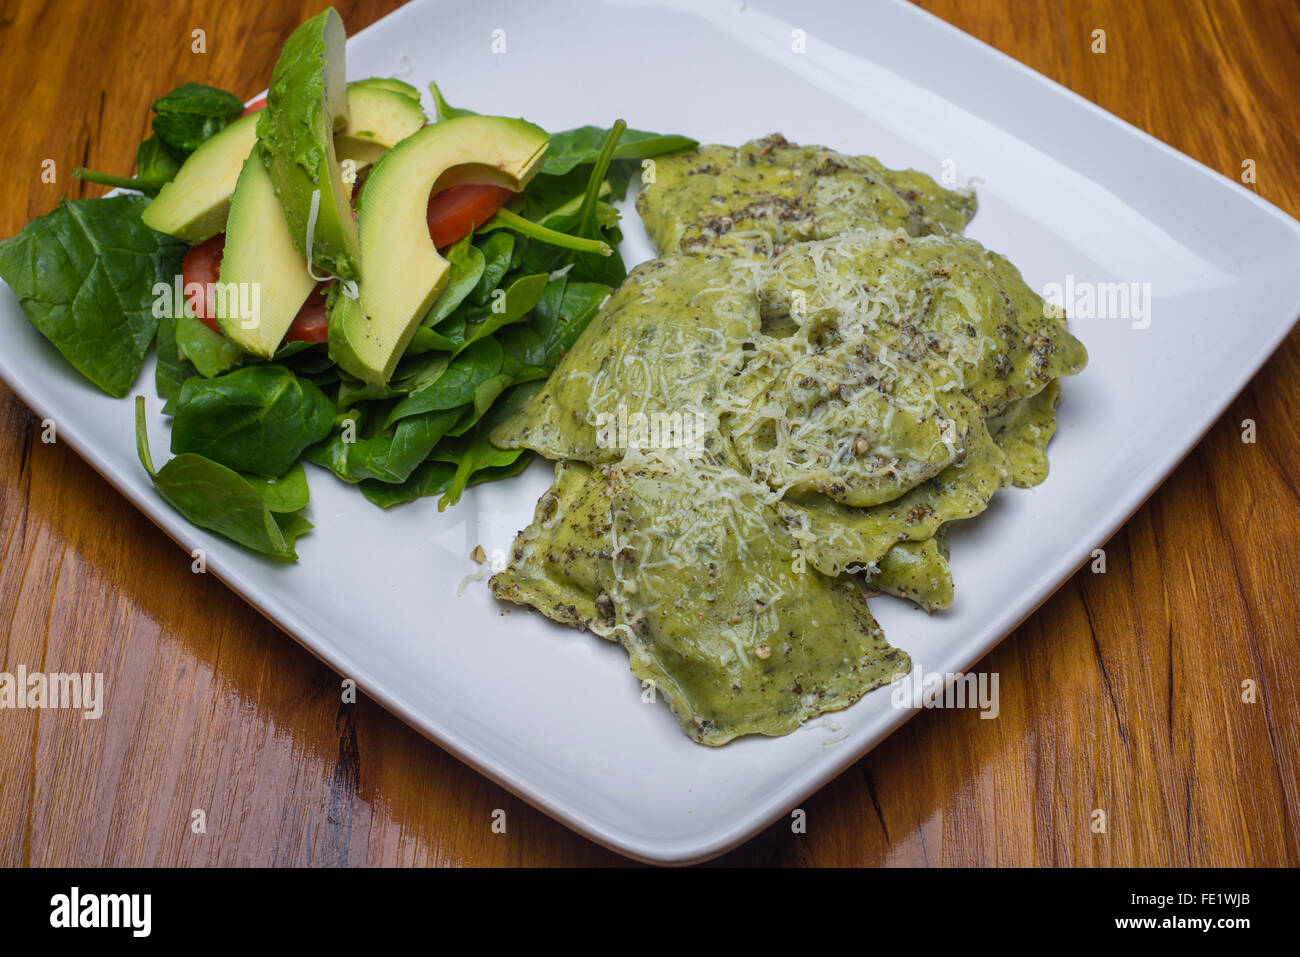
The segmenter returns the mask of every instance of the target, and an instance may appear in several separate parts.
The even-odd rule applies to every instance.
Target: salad
[[[518,474],[533,453],[494,446],[488,435],[537,389],[625,276],[616,206],[645,159],[698,145],[687,137],[630,130],[623,121],[549,134],[527,121],[451,107],[431,82],[433,116],[426,115],[419,90],[401,79],[345,77],[343,21],[331,7],[298,27],[285,43],[265,96],[247,106],[231,92],[187,82],[154,101],[151,135],[139,145],[132,178],[79,169],[81,179],[127,191],[109,197],[67,201],[0,244],[0,271],[32,324],[89,382],[116,398],[132,393],[150,349],[157,352],[154,388],[172,422],[169,460],[156,467],[144,431],[144,395],[135,396],[139,459],[161,495],[189,521],[265,554],[295,561],[295,540],[310,528],[304,461],[328,470],[382,508],[437,494],[440,509],[456,503],[468,486]]]

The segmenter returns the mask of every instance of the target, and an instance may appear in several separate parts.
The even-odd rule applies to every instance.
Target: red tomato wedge
[[[215,299],[213,285],[218,282],[221,262],[224,250],[225,236],[221,233],[189,249],[182,263],[182,276],[187,302],[191,285],[196,283],[202,286],[206,293],[200,301],[195,304],[195,316],[214,331],[220,332],[215,316]]]
[[[317,284],[295,317],[283,341],[290,342],[324,343],[328,341],[328,326],[326,308],[326,296],[327,284],[323,282]]]
[[[244,109],[241,116],[245,116],[258,111],[266,107],[267,103],[266,97],[262,96],[255,100]]]
[[[226,235],[219,234],[201,244],[190,248],[183,261],[182,278],[188,300],[188,291],[192,283],[199,283],[207,292],[196,305],[195,316],[213,331],[221,332],[216,320],[213,284],[218,282]],[[286,342],[297,341],[321,344],[329,340],[325,304],[326,283],[319,283],[310,294],[294,319],[284,338]]]
[[[451,187],[432,196],[429,201],[427,215],[429,230],[435,246],[442,249],[470,234],[474,228],[483,224],[513,195],[511,190],[499,186],[471,184]]]

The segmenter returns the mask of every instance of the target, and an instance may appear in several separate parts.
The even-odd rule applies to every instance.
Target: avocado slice
[[[347,126],[349,114],[345,80],[345,30],[339,14],[331,7],[300,25],[288,38],[273,71],[265,110],[261,112],[257,132],[261,152],[296,247],[320,268],[345,279],[358,278],[360,256],[356,226],[351,213],[350,190],[341,177],[333,139],[334,130]],[[310,237],[307,228],[315,205],[315,223]]]
[[[370,77],[348,83],[349,89],[365,87],[366,88],[382,89],[400,94],[419,103],[421,99],[421,93],[415,86],[395,78]]]
[[[387,150],[425,125],[427,117],[418,101],[393,90],[368,85],[360,84],[349,84],[347,95],[349,110],[348,124],[336,133],[334,138],[337,158],[341,162],[350,158],[358,170],[373,163]]]
[[[225,335],[247,352],[268,359],[273,356],[293,320],[315,286],[305,258],[297,249],[258,147],[246,160],[231,200],[219,280],[224,295],[217,298],[217,321]],[[230,307],[241,304],[254,306],[250,316]]]
[[[434,248],[427,224],[427,201],[433,190],[466,183],[491,183],[520,192],[540,166],[550,138],[541,128],[520,119],[486,116],[465,116],[424,127],[382,156],[369,174],[359,199],[358,230],[365,266],[359,282],[359,300],[337,295],[330,317],[330,354],[343,369],[367,382],[386,383],[419,324],[446,284],[449,264]]]
[[[231,196],[243,164],[257,140],[257,116],[249,115],[239,118],[201,144],[185,161],[172,181],[166,184],[141,214],[141,221],[153,230],[179,238],[190,244],[199,244],[225,229]]]
[[[224,230],[232,196],[244,162],[257,142],[257,113],[240,118],[205,142],[183,164],[175,177],[143,211],[141,219],[152,229],[197,244]],[[369,88],[347,90],[349,125],[334,136],[339,160],[352,159],[358,171],[374,162],[382,153],[424,125],[428,118],[418,104],[398,92]]]

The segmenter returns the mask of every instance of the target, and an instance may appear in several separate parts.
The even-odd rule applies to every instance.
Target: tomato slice
[[[204,242],[189,249],[182,263],[182,279],[185,290],[185,298],[188,303],[190,284],[197,283],[203,287],[205,294],[195,305],[195,316],[214,331],[220,332],[215,316],[215,292],[213,285],[218,282],[225,241],[224,233],[220,233]]]
[[[267,103],[266,97],[262,96],[255,100],[244,109],[241,116],[245,116],[258,111],[266,107]]]
[[[182,276],[187,300],[190,283],[199,283],[207,292],[196,305],[196,317],[212,330],[221,333],[220,328],[215,318],[215,291],[212,285],[218,282],[226,235],[222,233],[190,249],[185,256],[182,266]],[[294,319],[283,341],[299,341],[313,343],[328,342],[328,325],[325,305],[327,283],[319,283],[312,291]]]
[[[478,226],[486,222],[513,195],[510,189],[492,185],[469,184],[451,187],[432,196],[428,204],[427,217],[430,234],[436,247],[441,248],[448,246],[468,235]]]
[[[304,342],[316,344],[328,342],[328,325],[326,309],[326,299],[327,283],[321,282],[311,292],[293,321],[284,338],[283,342]]]

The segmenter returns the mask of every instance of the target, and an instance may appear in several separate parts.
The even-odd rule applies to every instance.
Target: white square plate
[[[1206,430],[1280,342],[1300,312],[1300,225],[1253,194],[944,23],[903,3],[776,2],[581,2],[552,4],[412,3],[352,38],[347,50],[350,76],[402,74],[421,87],[436,78],[451,102],[483,112],[523,115],[551,130],[624,118],[635,128],[692,134],[705,142],[737,143],[778,130],[792,140],[877,156],[890,166],[979,178],[980,209],[968,234],[1012,258],[1032,286],[1123,281],[1151,284],[1150,325],[1119,318],[1072,321],[1091,354],[1088,369],[1065,385],[1049,480],[1034,491],[1005,490],[987,514],[952,537],[957,603],[931,618],[892,598],[871,602],[886,633],[924,672],[953,673],[970,667],[1041,603],[1134,511]],[[662,704],[644,705],[621,648],[494,602],[481,580],[457,595],[474,545],[505,551],[549,480],[549,466],[536,462],[520,479],[474,488],[460,505],[440,515],[431,499],[383,513],[324,471],[309,469],[315,530],[299,542],[300,563],[286,568],[188,525],[158,497],[135,458],[132,404],[98,394],[35,332],[6,291],[0,304],[0,373],[78,452],[187,550],[203,547],[213,572],[344,676],[438,743],[535,805],[604,845],[644,860],[687,863],[716,855],[757,832],[873,747],[915,711],[893,706],[887,689],[788,737],[743,739],[716,750],[691,743]],[[163,460],[167,429],[152,388],[152,361],[135,388],[148,396],[155,459]],[[635,213],[627,211],[625,253],[630,264],[651,255]]]

